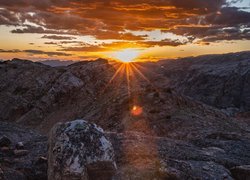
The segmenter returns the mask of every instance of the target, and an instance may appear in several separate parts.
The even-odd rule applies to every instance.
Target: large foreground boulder
[[[48,180],[68,180],[75,179],[83,180],[92,179],[111,179],[116,170],[116,166],[114,158],[114,151],[112,145],[109,141],[105,136],[103,130],[95,125],[96,124],[91,124],[83,120],[75,120],[75,121],[64,123],[59,123],[54,126],[51,131],[49,139],[49,150],[48,154],[49,158],[48,165]]]

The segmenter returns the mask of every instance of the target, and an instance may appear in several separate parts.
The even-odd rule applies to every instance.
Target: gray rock
[[[95,125],[96,124],[91,124],[83,120],[75,120],[75,121],[64,123],[60,123],[54,126],[51,131],[49,139],[49,149],[48,156],[49,154],[48,165],[48,180],[75,179],[94,179],[98,177],[102,177],[102,179],[111,179],[114,173],[116,168],[116,164],[114,158],[114,151],[112,145],[109,141],[105,136],[103,130]]]

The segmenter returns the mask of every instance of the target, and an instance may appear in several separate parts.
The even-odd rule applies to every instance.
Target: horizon
[[[78,61],[83,59],[92,60],[99,58],[124,61],[124,62],[139,61],[156,61],[164,59],[175,59],[187,57],[194,57],[202,55],[232,53],[250,50],[250,2],[243,0],[234,1],[230,0],[220,0],[211,2],[202,0],[190,0],[187,2],[166,0],[168,1],[116,1],[69,1],[53,1],[49,0],[41,2],[33,0],[27,2],[26,0],[10,1],[6,1],[0,0],[0,31],[1,35],[0,52],[0,58],[5,60],[14,58],[25,59],[29,59],[34,61],[47,60],[72,60]]]
[[[70,59],[66,60],[62,59],[26,59],[14,57],[13,58],[7,59],[2,59],[0,58],[1,61],[5,61],[20,60],[36,62],[54,62],[52,61],[59,62],[75,62],[73,63],[88,61],[97,61],[101,59],[102,60],[106,60],[110,62],[114,61],[119,63],[119,62],[123,63],[123,61],[119,60],[112,59],[108,58],[104,58],[98,57],[95,59],[84,59],[74,60]],[[162,61],[175,60],[179,60],[191,58],[197,58],[205,56],[219,56],[228,55],[237,54],[246,53],[250,53],[250,49],[249,51],[243,51],[233,52],[217,54],[205,54],[194,56],[187,56],[183,57],[169,58],[155,60],[151,61],[153,60],[136,61],[126,62],[124,63],[130,63],[141,62],[139,63],[148,62],[155,62]]]

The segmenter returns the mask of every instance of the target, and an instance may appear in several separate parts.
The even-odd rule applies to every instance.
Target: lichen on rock
[[[103,130],[95,125],[83,120],[75,120],[75,121],[64,123],[59,123],[54,126],[51,131],[49,139],[49,159],[48,178],[49,180],[64,179],[93,179],[93,176],[97,176],[101,174],[103,177],[103,179],[111,179],[115,171],[116,167],[114,156],[114,151],[112,145],[109,140],[105,136]],[[105,171],[105,174],[102,173]]]

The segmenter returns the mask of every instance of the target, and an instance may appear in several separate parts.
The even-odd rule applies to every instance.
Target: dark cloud
[[[145,46],[153,47],[156,46],[178,46],[183,45],[188,43],[188,41],[180,42],[182,41],[177,40],[163,39],[165,40],[157,41],[148,41],[144,42]]]
[[[15,26],[23,24],[22,23],[15,14],[15,12],[9,11],[5,9],[0,9],[0,25],[9,25],[7,26],[11,25]]]
[[[188,43],[190,41],[186,41],[182,42],[178,40],[164,39],[165,40],[157,41],[147,41],[129,42],[119,42],[107,43],[103,43],[98,45],[94,45],[85,43],[81,43],[76,46],[67,47],[63,47],[58,51],[70,51],[83,52],[87,51],[94,52],[99,52],[111,50],[118,50],[122,48],[129,48],[134,47],[134,48],[138,47],[142,47],[146,48],[158,46],[178,46],[183,45]]]
[[[67,36],[63,36],[53,35],[45,35],[40,38],[43,38],[47,39],[60,40],[72,40],[77,38],[70,36],[72,37]]]
[[[193,26],[187,25],[181,26],[171,29],[170,31],[176,34],[200,39],[203,43],[206,42],[214,42],[226,40],[242,40],[246,39],[249,40],[250,17],[250,12],[246,12],[241,10],[234,7],[224,7],[220,11],[201,17],[195,17],[188,20]]]
[[[43,44],[50,45],[58,45],[58,42],[46,42]]]
[[[20,28],[15,29],[10,32],[13,33],[17,33],[21,34],[26,33],[30,33],[45,34],[68,34],[75,35],[76,33],[68,31],[66,32],[61,30],[53,29],[55,30],[50,29],[46,29],[43,27],[37,27],[29,25],[25,25],[25,28],[20,29]]]
[[[120,0],[73,0],[69,1],[65,0],[45,0],[41,1],[35,0],[0,0],[1,7],[0,12],[0,25],[17,26],[11,33],[29,33],[54,34],[49,36],[43,36],[43,38],[58,40],[73,40],[73,38],[62,36],[63,34],[84,36],[88,35],[93,36],[99,40],[104,40],[108,39],[119,40],[131,45],[136,44],[144,47],[163,46],[177,46],[193,42],[196,38],[201,42],[208,42],[224,40],[232,40],[249,39],[249,33],[245,32],[250,26],[250,13],[235,7],[228,7],[236,1],[216,0]],[[178,35],[186,36],[188,40],[184,42],[177,40],[170,40],[168,39],[156,41],[149,41],[147,35],[136,35],[130,32],[144,30],[148,31],[158,29],[164,32],[172,32]],[[75,47],[66,48],[66,50],[81,50],[90,51],[95,50],[102,51],[110,46],[106,44],[100,47],[80,45]],[[74,43],[73,41],[65,41],[56,44],[55,42],[46,42],[45,44],[59,45]],[[34,26],[29,23],[37,24]]]
[[[33,49],[25,50],[21,50],[17,49],[9,50],[0,49],[0,53],[20,53],[20,52],[32,54],[42,55],[55,56],[70,56],[72,55],[67,53],[61,52],[50,52],[39,50],[31,50]]]
[[[24,50],[21,52],[24,52],[32,54],[44,55],[53,56],[70,56],[72,55],[67,53],[61,52],[50,52],[39,50]]]
[[[124,31],[124,28],[135,27],[138,22],[138,29],[151,28],[166,28],[169,24],[168,20],[186,18],[196,15],[203,15],[220,10],[221,5],[225,3],[225,0],[216,0],[212,1],[202,0],[155,0],[125,0],[118,1],[114,0],[104,1],[97,0],[91,1],[86,0],[82,1],[74,0],[70,1],[60,0],[47,0],[43,1],[31,0],[27,1],[27,0],[8,1],[0,0],[1,6],[7,9],[20,14],[21,15],[20,19],[24,19],[46,27],[46,29],[74,30],[82,34],[89,34],[91,35],[96,34],[98,30],[101,35],[101,30],[112,32],[119,31]],[[132,36],[128,34],[124,34],[125,37]],[[35,12],[31,15],[26,12]],[[116,34],[119,39],[120,34]]]
[[[206,16],[204,20],[206,24],[220,25],[227,26],[234,26],[240,24],[250,24],[250,13],[245,11],[239,10],[238,8],[234,7],[228,7],[221,9],[219,12]]]
[[[16,49],[12,50],[8,50],[0,49],[0,53],[14,53],[23,52],[20,50]]]

